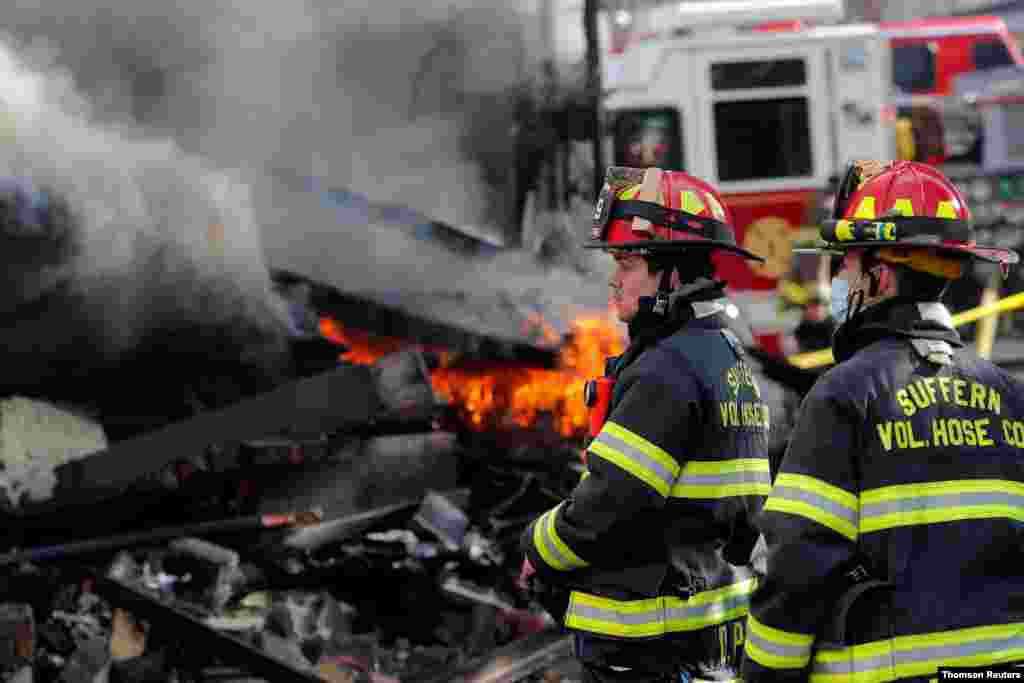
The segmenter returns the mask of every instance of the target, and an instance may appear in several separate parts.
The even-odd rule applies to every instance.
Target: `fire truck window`
[[[613,121],[614,152],[615,164],[638,167],[656,166],[665,169],[683,170],[683,143],[681,135],[682,125],[681,116],[677,110],[669,108],[648,110],[627,110],[616,112]]]
[[[813,172],[808,100],[805,97],[719,102],[714,105],[718,175],[720,181],[737,181],[766,178],[811,176]]]
[[[783,60],[771,60],[715,63],[711,65],[711,81],[713,90],[720,91],[772,87],[803,86],[806,82],[805,60],[801,59],[785,59]]]
[[[920,93],[930,91],[935,88],[935,59],[934,48],[929,44],[914,44],[893,48],[893,82],[896,88],[907,93]]]
[[[973,61],[977,70],[983,70],[1012,65],[1013,63],[1012,57],[1004,43],[1000,40],[989,40],[974,43],[972,48],[973,54]]]

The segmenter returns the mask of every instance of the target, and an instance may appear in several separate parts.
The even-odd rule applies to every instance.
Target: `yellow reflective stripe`
[[[869,533],[895,527],[989,518],[1002,518],[1024,521],[1024,483],[1003,480],[986,479],[982,480],[964,480],[898,485],[868,490],[861,494],[860,533]]]
[[[851,222],[847,220],[841,220],[837,222],[835,229],[835,236],[838,241],[851,241],[854,239],[854,235]]]
[[[566,560],[567,568],[572,569],[588,566],[589,563],[584,560],[574,553],[560,537],[556,530],[556,521],[557,513],[565,503],[561,503],[549,512],[545,531],[546,535],[555,547],[560,555]]]
[[[759,621],[751,614],[747,621],[747,639],[745,645],[745,652],[753,660],[764,667],[775,669],[802,669],[809,664],[815,636],[811,634],[806,634],[786,631],[768,626]]]
[[[748,495],[768,495],[771,489],[769,462],[767,458],[744,458],[740,459],[713,461],[690,461],[685,464],[678,480],[673,484],[670,495],[679,498],[709,499]]]
[[[711,604],[738,595],[751,595],[757,587],[757,579],[752,577],[745,580],[714,589],[697,593],[688,599],[684,599],[670,596],[665,599],[671,602],[693,606]]]
[[[695,192],[691,190],[683,190],[681,193],[681,207],[682,211],[697,215],[701,214],[704,211],[705,207],[703,203]]]
[[[823,525],[852,540],[857,539],[859,519],[859,501],[856,496],[845,490],[809,476],[787,473],[779,473],[763,511],[777,511],[804,517]]]
[[[607,460],[644,482],[664,497],[668,495],[671,487],[679,473],[679,464],[663,449],[618,424],[608,421],[588,448],[590,452]]]
[[[910,198],[901,198],[894,201],[890,211],[890,215],[896,214],[908,217],[915,216],[912,202]]]
[[[680,467],[675,458],[658,446],[614,422],[608,421],[600,431],[607,432],[633,446],[661,464],[665,468],[672,471],[673,475],[678,475]]]
[[[876,219],[876,212],[875,197],[871,196],[866,196],[861,201],[854,215],[854,219]]]
[[[1004,663],[1021,659],[1024,655],[1024,622],[1006,625],[985,626],[900,637],[834,650],[816,652],[810,680],[815,683],[884,683],[902,678],[935,675],[939,666],[978,666]]]
[[[664,635],[665,633],[694,631],[742,618],[748,612],[750,596],[756,588],[756,579],[752,578],[723,587],[699,593],[686,600],[677,597],[667,596],[638,600],[622,601],[577,591],[571,593],[565,620],[566,627],[603,635],[630,638],[640,638]]]
[[[649,637],[665,634],[665,623],[663,618],[664,598],[629,601],[617,601],[609,598],[573,591],[570,596],[570,600],[565,619],[565,627],[600,634],[622,637]]]
[[[533,535],[533,542],[543,560],[550,566],[556,569],[563,569],[563,564],[549,547],[544,529],[551,511],[548,511],[534,522]]]
[[[811,476],[782,472],[777,478],[775,486],[790,487],[818,494],[844,507],[856,510],[860,504],[857,496],[843,489]]]
[[[939,202],[936,211],[936,217],[940,218],[957,219],[958,217],[953,201],[947,200]]]
[[[666,597],[666,631],[671,632],[685,632],[698,630],[744,617],[748,614],[750,597],[757,586],[757,578],[752,578],[723,587],[698,593],[686,600],[676,597]]]
[[[860,501],[862,505],[873,504],[889,501],[922,496],[992,491],[996,490],[1018,495],[1024,496],[1024,483],[1006,480],[992,479],[968,479],[960,480],[930,482],[896,485],[866,490],[860,494]]]
[[[557,512],[565,503],[561,503],[541,516],[534,524],[533,535],[534,544],[545,563],[558,571],[567,571],[590,565],[573,552],[558,535],[555,526]]]

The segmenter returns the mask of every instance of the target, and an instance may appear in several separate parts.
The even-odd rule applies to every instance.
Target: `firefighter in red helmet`
[[[757,535],[750,520],[770,488],[766,438],[769,419],[757,382],[738,341],[726,327],[724,283],[714,280],[711,253],[722,251],[757,259],[736,245],[728,211],[714,188],[683,172],[612,167],[597,205],[588,247],[607,250],[616,258],[610,302],[629,327],[630,345],[622,356],[609,359],[606,376],[589,383],[586,395],[592,418],[586,473],[570,497],[541,516],[524,533],[525,570],[542,587],[547,609],[575,634],[576,652],[588,681],[679,681],[681,675],[713,679],[733,679],[743,640],[743,621],[756,578],[747,563]]]
[[[1024,614],[1013,596],[1024,595],[1024,549],[1020,542],[1024,509],[1024,441],[1014,434],[1014,425],[1024,424],[1024,392],[1006,371],[966,351],[940,298],[971,258],[985,260],[1005,269],[1019,259],[1014,251],[975,244],[968,208],[959,190],[939,171],[920,162],[854,163],[837,191],[833,218],[821,226],[822,247],[842,257],[833,282],[833,310],[838,326],[832,341],[837,365],[818,380],[803,402],[798,422],[758,524],[767,541],[767,571],[751,602],[743,667],[744,681],[861,681],[934,680],[941,666],[983,666],[1024,660]]]

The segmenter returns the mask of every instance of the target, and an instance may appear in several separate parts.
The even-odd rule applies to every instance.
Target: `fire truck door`
[[[835,41],[828,46],[828,82],[831,119],[835,133],[831,138],[836,149],[835,155],[841,168],[855,159],[885,159],[896,158],[896,136],[895,123],[886,120],[884,110],[890,95],[891,47],[883,37],[876,33]]]

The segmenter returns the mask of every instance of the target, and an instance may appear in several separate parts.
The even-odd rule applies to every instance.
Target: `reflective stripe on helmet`
[[[661,206],[655,203],[637,200],[618,200],[609,213],[609,221],[633,218],[641,218],[647,223],[678,233],[676,239],[707,239],[725,242],[733,242],[732,232],[728,225],[712,218]],[[634,235],[633,239],[648,239],[657,238],[656,234]],[[632,227],[630,231],[636,234],[636,228]]]
[[[820,231],[821,238],[829,243],[860,242],[907,242],[923,246],[945,242],[957,242],[970,243],[972,236],[970,222],[952,219],[905,216],[895,216],[880,220],[852,220],[824,221]]]

